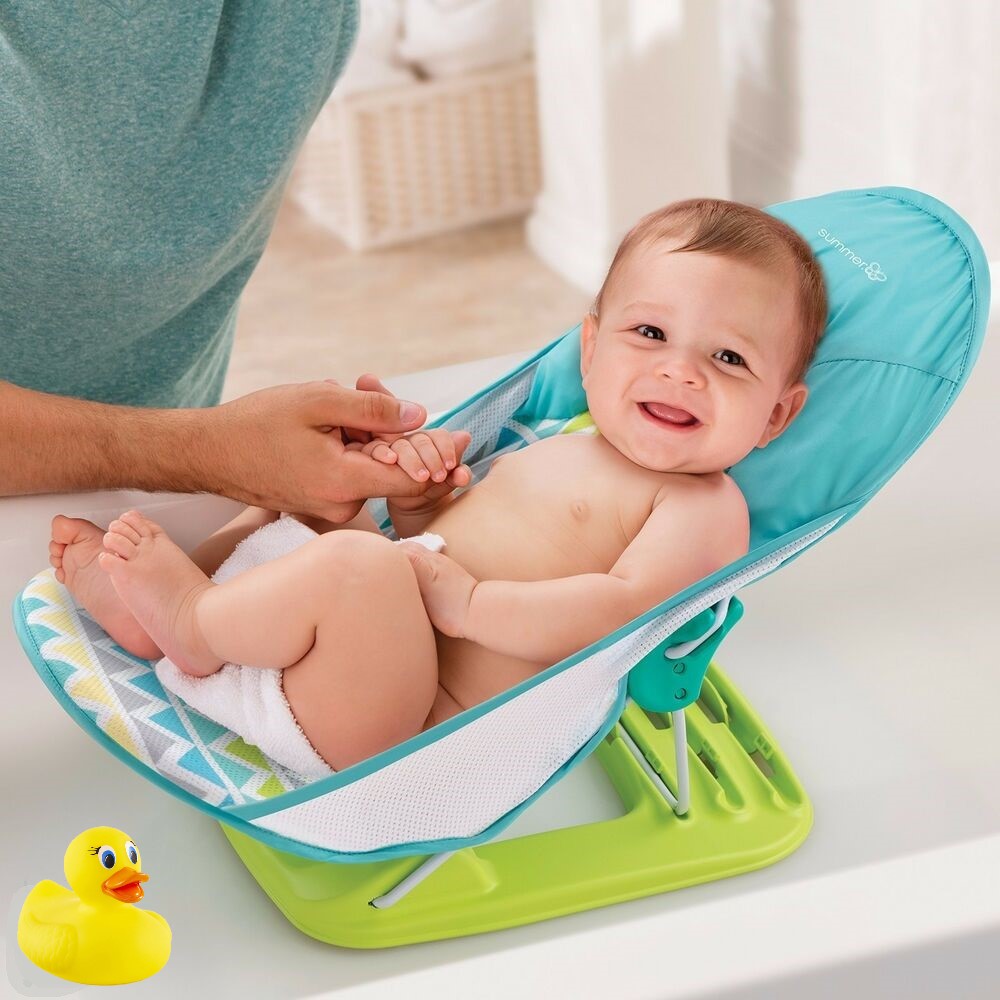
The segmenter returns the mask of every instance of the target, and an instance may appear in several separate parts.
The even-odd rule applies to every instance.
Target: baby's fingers
[[[425,482],[429,477],[429,472],[420,455],[411,443],[409,438],[400,438],[393,442],[391,447],[398,457],[398,464],[415,482]]]
[[[422,432],[429,436],[440,457],[444,470],[451,471],[459,465],[462,453],[472,439],[468,431],[452,431],[442,428],[433,428]],[[444,481],[445,475],[434,476],[435,481]]]
[[[450,472],[444,482],[438,483],[434,482],[428,483],[422,497],[425,501],[437,501],[451,494],[456,488],[468,485],[471,481],[471,471],[468,467],[463,465]]]
[[[397,455],[393,450],[391,446],[384,441],[375,439],[362,446],[360,450],[365,454],[374,459],[385,464],[395,464],[397,461]],[[352,445],[348,445],[349,450]]]
[[[465,450],[471,441],[471,434],[467,431],[461,430],[451,432],[452,444],[457,465]]]
[[[439,483],[445,480],[447,473],[445,466],[444,455],[440,450],[443,445],[451,450],[450,436],[446,431],[443,435],[440,431],[436,429],[429,431],[420,431],[408,436],[406,440],[416,449],[432,480]]]
[[[462,463],[448,475],[445,485],[449,485],[453,487],[466,487],[472,480],[472,475],[470,467]]]

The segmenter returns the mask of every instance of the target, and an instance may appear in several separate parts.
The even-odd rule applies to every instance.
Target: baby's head
[[[821,270],[805,240],[785,223],[752,206],[718,199],[691,199],[671,204],[641,218],[621,242],[592,310],[583,321],[581,372],[591,414],[600,433],[628,458],[650,470],[705,473],[727,469],[758,447],[764,447],[783,432],[803,407],[809,392],[803,381],[827,319],[827,298]],[[690,415],[695,421],[686,425],[669,422]]]

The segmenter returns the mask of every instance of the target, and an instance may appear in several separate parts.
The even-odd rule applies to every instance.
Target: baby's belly
[[[437,724],[502,692],[535,675],[550,664],[532,662],[502,655],[470,642],[445,636],[436,631],[439,677],[439,693],[426,728]]]
[[[618,555],[596,554],[586,542],[586,535],[608,536],[599,523],[588,524],[585,533],[577,525],[550,520],[543,525],[534,523],[530,517],[517,512],[481,487],[462,496],[437,516],[425,530],[440,534],[446,542],[445,553],[466,568],[477,580],[496,579],[522,581],[545,580],[589,572],[607,572]],[[434,725],[517,684],[551,665],[500,654],[469,641],[452,638],[436,632],[440,686],[444,689],[430,721]]]

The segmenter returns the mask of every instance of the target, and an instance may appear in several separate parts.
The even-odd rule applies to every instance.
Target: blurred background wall
[[[733,198],[761,205],[835,189],[892,183],[922,189],[951,205],[973,225],[992,260],[1000,260],[1000,207],[993,190],[1000,171],[1000,66],[992,50],[1000,33],[1000,5],[994,0],[875,0],[818,0],[722,0],[718,5],[726,74],[730,177]]]
[[[990,187],[1000,174],[1000,70],[989,49],[1000,35],[1000,3],[989,0],[448,0],[361,0],[361,27],[351,60],[300,152],[271,241],[244,297],[225,397],[275,383],[332,377],[347,383],[366,370],[390,376],[469,360],[537,349],[577,323],[590,304],[620,238],[641,214],[677,198],[703,195],[735,199],[759,206],[839,189],[888,184],[918,187],[949,203],[973,225],[993,262],[1000,260],[1000,204]]]

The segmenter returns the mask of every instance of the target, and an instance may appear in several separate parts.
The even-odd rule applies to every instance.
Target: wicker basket
[[[289,193],[315,218],[355,250],[381,247],[528,211],[540,187],[540,165],[533,62],[529,60],[484,72],[440,80],[427,80],[397,88],[332,97],[322,109],[303,146]]]

